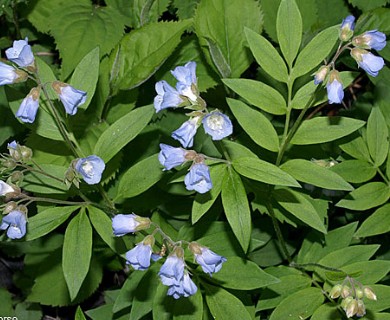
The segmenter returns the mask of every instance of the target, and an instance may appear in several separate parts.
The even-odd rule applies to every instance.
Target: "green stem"
[[[317,263],[311,263],[299,264],[291,261],[290,266],[301,270],[305,270],[305,267],[316,267],[329,271],[337,272],[345,274],[347,277],[347,274],[343,271],[339,269],[322,265]]]
[[[39,202],[45,202],[57,204],[72,205],[86,205],[91,204],[93,203],[82,202],[78,202],[63,200],[54,199],[50,198],[38,197],[31,197],[24,195],[23,199],[21,200],[25,201],[27,200],[30,202],[34,202],[32,201]]]
[[[35,169],[29,166],[20,164],[19,165],[27,170],[27,171],[39,173],[55,180],[62,183],[64,182],[63,180],[48,173],[47,173],[40,168],[39,169]],[[23,171],[25,171],[24,169]]]
[[[222,141],[220,140],[221,141],[217,141],[218,146],[223,155],[229,164],[232,162],[232,161],[228,152]],[[221,161],[221,159],[218,160]]]
[[[377,173],[380,175],[387,185],[390,185],[390,183],[389,178],[388,180],[386,176],[379,167],[378,169],[377,167]]]
[[[106,192],[103,188],[101,184],[99,183],[97,186],[98,189],[100,193],[104,199],[106,203],[107,203],[109,208],[111,208],[111,209],[116,211],[115,205],[114,204],[110,198],[108,196]]]

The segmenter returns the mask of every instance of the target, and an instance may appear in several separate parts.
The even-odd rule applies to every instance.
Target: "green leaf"
[[[365,142],[361,136],[357,136],[356,138],[340,145],[340,147],[344,152],[353,157],[357,159],[362,160],[367,162],[371,162],[371,160],[368,148]]]
[[[225,176],[222,185],[222,191],[221,193],[223,205],[227,219],[236,237],[244,251],[248,249],[251,233],[251,214],[245,189],[240,177],[230,166],[228,172]]]
[[[336,116],[338,117],[318,117],[308,120],[304,121],[298,129],[291,141],[292,144],[302,145],[322,143],[332,141],[350,134],[355,131],[362,127],[366,123],[363,121],[351,118]]]
[[[313,314],[311,318],[311,320],[328,320],[341,319],[345,315],[344,311],[338,309],[336,305],[332,304],[328,303],[330,304],[324,304],[322,305],[318,308],[316,310]]]
[[[310,287],[312,288],[306,288],[292,294],[282,301],[274,310],[271,315],[270,320],[302,319],[306,319],[310,317],[319,306],[321,306],[325,298],[321,290],[322,289]]]
[[[366,219],[365,219],[360,227],[355,234],[356,237],[367,237],[386,233],[390,232],[390,204],[386,204],[379,208]]]
[[[277,15],[276,23],[277,35],[279,44],[282,52],[289,66],[291,67],[300,47],[302,36],[302,20],[301,15],[299,9],[294,0],[282,0],[279,7]]]
[[[92,228],[86,214],[85,210],[81,210],[78,215],[74,217],[67,227],[65,234],[63,250],[63,259],[62,263],[64,275],[69,291],[71,300],[73,300],[77,295],[89,270],[92,252]],[[81,251],[80,245],[82,245],[82,249]]]
[[[120,290],[120,292],[116,300],[115,301],[113,308],[113,312],[115,313],[127,307],[129,307],[132,303],[133,298],[136,293],[136,290],[145,273],[141,272],[133,272],[131,273],[130,273],[126,280],[123,284]]]
[[[238,257],[228,257],[227,261],[223,265],[222,269],[217,273],[213,274],[211,281],[214,281],[225,288],[241,290],[251,290],[268,286],[279,282],[279,279],[263,271],[258,265],[253,262],[248,260],[244,260]],[[231,276],[234,274],[234,277]]]
[[[376,174],[376,169],[369,163],[365,161],[361,160],[346,160],[333,166],[329,169],[344,178],[346,181],[354,183],[362,183],[371,180]]]
[[[241,101],[228,98],[228,103],[231,110],[234,115],[241,126],[245,131],[257,144],[266,149],[275,152],[279,151],[279,142],[278,135],[270,121],[259,111],[253,109]]]
[[[314,37],[303,49],[299,54],[297,58],[296,62],[292,71],[292,77],[297,78],[307,73],[316,67],[324,61],[328,56],[338,40],[339,34],[339,26],[333,26],[324,30]]]
[[[366,299],[365,303],[365,307],[366,305],[367,310],[376,311],[382,311],[387,309],[390,307],[390,303],[389,299],[384,298],[390,296],[390,286],[378,284],[374,284],[369,287],[374,291],[378,298],[379,299],[375,301]],[[388,314],[383,318],[384,320],[388,319]]]
[[[226,85],[235,92],[251,104],[269,113],[277,115],[282,115],[286,113],[286,103],[282,95],[278,91],[267,85],[261,82],[249,79],[223,79],[224,84]]]
[[[339,175],[328,168],[323,167],[310,161],[302,159],[295,159],[287,161],[279,167],[297,180],[317,186],[323,188],[333,190],[343,190],[350,191],[354,188],[348,183]]]
[[[86,320],[86,319],[80,306],[78,306],[76,312],[75,316],[75,320]]]
[[[148,189],[161,179],[163,175],[163,170],[160,165],[158,161],[158,155],[156,154],[140,161],[126,171],[122,177],[119,183],[118,192],[116,199],[125,198],[130,198],[140,194]]]
[[[364,211],[378,206],[386,202],[390,197],[390,190],[389,186],[382,182],[372,182],[364,185],[353,191],[347,195],[347,197],[338,202],[336,206],[353,210]]]
[[[214,165],[210,167],[210,175],[213,186],[211,190],[204,194],[197,193],[193,202],[192,208],[191,219],[192,224],[195,224],[211,207],[217,198],[221,191],[222,187],[222,182],[226,173],[227,166],[224,164],[219,165]]]
[[[206,57],[213,62],[224,78],[229,77],[239,77],[249,66],[252,61],[252,57],[246,53],[244,32],[244,28],[247,27],[257,32],[261,32],[262,18],[260,8],[257,2],[250,0],[243,0],[239,2],[232,0],[212,0],[208,1],[201,1],[197,7],[194,21],[195,31]]]
[[[111,55],[112,59],[114,74],[112,77],[114,93],[120,89],[124,90],[128,90],[138,86],[148,79],[163,63],[172,53],[180,41],[181,36],[186,29],[189,28],[192,22],[191,20],[183,20],[179,22],[165,22],[151,23],[124,36],[115,52]]]
[[[60,225],[75,211],[81,207],[77,206],[66,206],[64,207],[56,207],[47,209],[29,218],[27,226],[28,230],[26,234],[26,241],[30,241],[38,238],[43,236],[47,234],[56,228]]]
[[[55,22],[51,20],[53,19],[48,19],[52,13],[62,7],[67,1],[64,0],[60,1],[42,0],[34,1],[34,5],[30,6],[27,18],[34,26],[38,31],[44,33],[48,33],[51,29],[51,24]]]
[[[310,201],[300,194],[289,189],[278,189],[273,191],[273,196],[279,205],[292,214],[297,218],[305,223],[311,227],[323,233],[327,233],[326,227],[325,227],[323,219],[319,216],[315,208]]]
[[[240,319],[241,320],[251,320],[252,318],[243,303],[236,297],[224,289],[204,283],[202,283],[206,293],[206,301],[212,315],[214,319],[223,320],[229,320],[236,319],[238,314]]]
[[[10,292],[5,288],[1,287],[0,290],[0,298],[2,302],[0,306],[0,313],[11,317],[15,314],[13,309],[12,296]]]
[[[141,132],[151,119],[154,113],[154,108],[151,104],[147,106],[141,107],[131,111],[111,125],[100,137],[95,146],[94,153],[102,158],[106,163],[115,156],[118,152]]]
[[[386,0],[372,0],[368,1],[362,0],[348,0],[349,3],[356,7],[357,7],[364,12],[367,11],[380,7],[385,6],[390,1]]]
[[[366,285],[370,285],[378,282],[382,280],[389,273],[390,269],[390,261],[386,260],[372,260],[370,261],[361,261],[350,264],[343,267],[342,270],[346,272],[349,276]]]
[[[55,40],[62,59],[62,71],[64,79],[68,77],[73,70],[83,58],[87,54],[93,49],[99,46],[100,50],[100,57],[110,52],[122,37],[124,25],[122,16],[116,9],[104,6],[96,6],[87,0],[81,0],[76,2],[66,2],[49,15],[53,20],[51,32]]]
[[[115,239],[113,233],[112,226],[112,222],[105,212],[99,209],[92,206],[88,206],[88,211],[90,220],[94,228],[102,239],[109,247],[115,251],[116,251],[115,246]]]
[[[240,174],[248,178],[269,184],[274,185],[287,186],[300,187],[299,183],[292,177],[284,171],[272,164],[257,158],[247,157],[243,158],[239,158],[233,161],[233,166],[236,171]]]
[[[284,61],[272,44],[265,38],[259,34],[252,30],[245,28],[245,34],[250,48],[257,62],[264,70],[267,73],[276,80],[287,83],[288,81],[288,76],[287,67]]]
[[[375,165],[379,167],[386,160],[389,150],[389,134],[387,126],[386,121],[379,108],[380,107],[374,107],[371,111],[370,115],[367,122],[367,143],[369,151],[371,156],[374,161]]]
[[[79,107],[81,109],[87,109],[94,95],[99,75],[99,53],[100,51],[98,46],[89,52],[80,62],[77,66],[75,70],[69,83],[76,89],[81,90],[87,92],[87,97],[86,102]]]

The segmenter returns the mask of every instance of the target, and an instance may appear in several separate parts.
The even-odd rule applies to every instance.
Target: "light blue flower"
[[[328,74],[329,70],[329,67],[327,66],[321,66],[318,70],[314,75],[314,84],[317,85],[323,82]]]
[[[168,290],[167,293],[168,296],[172,296],[174,299],[178,299],[181,297],[188,297],[195,294],[197,292],[197,288],[195,284],[192,280],[187,272],[186,271],[183,277],[180,282],[174,285],[171,285]]]
[[[160,270],[158,274],[163,284],[169,286],[175,285],[179,285],[184,275],[184,271],[185,265],[184,261],[182,257],[179,257],[174,253],[168,256],[168,257],[160,269]]]
[[[13,47],[7,49],[5,52],[7,59],[13,62],[19,66],[22,67],[26,67],[30,66],[34,64],[34,56],[32,52],[31,47],[28,43],[28,39],[26,36],[25,40],[18,40],[13,42]]]
[[[362,49],[355,48],[351,50],[351,56],[355,59],[359,66],[360,67],[365,70],[368,74],[374,77],[376,77],[381,69],[382,69],[384,65],[384,61],[382,57],[376,56],[371,53],[367,51]]]
[[[163,170],[168,170],[172,169],[172,168],[180,165],[187,161],[186,156],[187,152],[188,151],[182,148],[177,148],[164,144],[160,144],[160,148],[161,150],[158,156],[159,162],[166,168]]]
[[[0,227],[0,230],[4,230],[8,229],[7,232],[7,236],[11,239],[19,239],[23,237],[26,233],[26,224],[27,222],[26,215],[22,212],[18,210],[15,210],[10,212],[10,213],[3,217]]]
[[[15,192],[14,188],[5,182],[1,180],[0,181],[0,196],[4,196],[9,193]]]
[[[205,247],[201,247],[200,250],[201,252],[197,254],[197,253],[194,252],[196,262],[202,267],[203,272],[207,273],[211,276],[212,273],[218,272],[222,268],[222,264],[228,260],[225,257],[218,255],[212,251]]]
[[[2,62],[0,62],[0,85],[3,85],[16,83],[20,76],[15,68]]]
[[[177,107],[185,101],[180,97],[180,95],[178,91],[177,91],[172,87],[165,81],[163,80],[164,81],[160,81],[155,84],[155,89],[157,93],[157,95],[154,99],[154,106],[157,112],[170,107]]]
[[[207,192],[212,189],[212,184],[210,176],[209,167],[202,163],[194,163],[191,167],[184,180],[185,184],[187,190],[194,190],[202,194]]]
[[[355,27],[355,22],[354,24],[355,18],[355,17],[351,15],[349,15],[343,20],[340,28],[354,31]]]
[[[326,87],[327,89],[327,93],[329,104],[333,104],[336,103],[338,104],[342,102],[344,95],[343,86],[339,77],[339,75],[338,71],[334,70],[330,72],[329,80]]]
[[[352,42],[355,46],[367,49],[374,49],[378,51],[382,50],[386,45],[386,35],[383,33],[379,31],[375,30],[370,30],[352,39]]]
[[[218,111],[213,111],[205,116],[202,121],[204,129],[207,134],[211,135],[212,140],[220,140],[232,134],[233,130],[232,123],[228,116]]]
[[[16,117],[18,117],[22,122],[29,123],[33,123],[35,120],[39,105],[39,101],[40,89],[38,88],[33,88],[30,92],[22,102],[17,112],[16,113]]]
[[[83,178],[86,183],[91,185],[99,183],[101,179],[103,172],[105,168],[105,164],[103,160],[99,157],[95,155],[91,155],[85,158],[79,158],[75,165],[75,170],[81,174]]]
[[[137,228],[140,224],[140,222],[136,220],[138,216],[134,214],[118,214],[112,218],[112,224],[113,232],[115,236],[122,236],[128,233],[133,233],[139,230]]]
[[[65,83],[59,81],[55,81],[51,84],[53,88],[59,96],[60,99],[65,108],[66,113],[71,115],[75,115],[77,113],[77,109],[80,105],[84,104],[87,98],[87,93],[83,91],[77,89]]]
[[[149,268],[152,251],[151,245],[149,244],[144,244],[144,242],[143,242],[136,244],[136,247],[135,247],[126,253],[126,258],[127,262],[126,263],[131,265],[135,270],[145,270]]]
[[[193,145],[193,140],[198,128],[200,125],[200,117],[197,116],[192,118],[181,125],[180,128],[174,131],[171,136],[180,142],[184,148],[192,147]]]
[[[13,149],[15,150],[17,148],[18,144],[14,139],[13,141],[7,144],[7,148],[9,149]]]
[[[197,89],[196,66],[196,62],[191,61],[184,65],[185,66],[180,66],[176,67],[173,71],[171,71],[172,75],[178,80],[176,87],[177,91],[182,95],[187,97],[191,100],[195,102],[197,99]]]

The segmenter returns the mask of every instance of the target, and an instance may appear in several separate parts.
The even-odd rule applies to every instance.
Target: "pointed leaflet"
[[[245,34],[251,50],[257,62],[263,70],[276,80],[287,83],[288,81],[288,76],[287,67],[284,61],[272,44],[265,38],[256,32],[248,28],[245,28]]]
[[[228,173],[225,175],[222,186],[222,202],[228,222],[245,253],[248,248],[251,234],[251,214],[245,189],[240,177],[231,167],[228,167]]]
[[[259,111],[255,110],[244,103],[238,100],[228,98],[227,101],[232,112],[237,120],[245,131],[257,144],[266,149],[275,152],[279,151],[279,141],[277,133],[274,128],[270,121]]]
[[[278,41],[282,52],[289,66],[291,67],[300,47],[302,35],[302,20],[301,15],[299,9],[294,0],[282,0],[280,4],[277,16],[276,24]]]
[[[376,166],[380,167],[379,166],[384,163],[388,154],[389,148],[389,134],[387,125],[384,117],[379,107],[373,107],[367,122],[367,143],[370,154]]]
[[[366,219],[364,221],[360,227],[355,234],[356,237],[367,237],[386,233],[390,231],[390,204],[386,204],[379,208]]]
[[[113,81],[112,85],[115,93],[119,90],[131,89],[141,84],[149,78],[162,64],[172,53],[181,40],[181,36],[185,30],[191,26],[191,20],[185,20],[178,22],[164,22],[152,23],[131,32],[123,37],[117,49],[111,55],[113,67],[116,71],[116,75]]]
[[[346,181],[354,183],[361,183],[366,182],[372,179],[376,174],[377,170],[372,164],[362,160],[357,160],[346,160],[333,166],[328,169],[334,172],[341,176]]]
[[[94,228],[99,235],[106,244],[114,251],[116,251],[115,246],[115,238],[113,235],[112,222],[105,212],[99,209],[92,206],[88,206],[88,211],[90,220]]]
[[[73,300],[77,295],[89,270],[92,252],[92,229],[84,208],[72,219],[67,228],[65,234],[63,250],[63,257],[62,264],[64,276],[68,287],[71,300]]]
[[[227,65],[231,71],[229,75],[223,75],[223,77],[239,77],[243,71],[247,69],[252,61],[251,57],[247,54],[245,46],[244,27],[249,27],[257,32],[261,32],[262,18],[259,6],[255,1],[249,0],[243,0],[238,2],[234,0],[211,0],[207,1],[201,1],[197,7],[194,24],[196,33],[199,39],[201,46],[207,57],[215,63],[218,70],[228,71]],[[216,52],[220,56],[216,61]]]

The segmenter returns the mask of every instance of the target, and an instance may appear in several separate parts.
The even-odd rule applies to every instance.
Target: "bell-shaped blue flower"
[[[187,161],[186,156],[188,152],[188,151],[182,148],[177,148],[164,144],[160,144],[160,148],[161,150],[158,156],[159,162],[166,168],[163,170],[169,170],[173,168],[182,164]]]
[[[11,66],[2,62],[0,62],[0,85],[12,84],[15,83],[25,81],[27,78],[27,73],[22,70],[18,70]]]
[[[0,230],[4,230],[8,229],[7,232],[7,236],[11,239],[19,239],[23,237],[26,233],[26,226],[27,222],[26,215],[22,212],[18,210],[15,210],[10,212],[10,213],[3,217],[0,227]]]
[[[193,145],[193,140],[198,128],[200,125],[200,117],[196,116],[185,122],[178,129],[173,132],[171,136],[175,139],[179,141],[184,148],[192,147]]]
[[[66,113],[71,115],[75,115],[77,113],[77,109],[80,105],[84,104],[87,98],[87,93],[83,91],[77,89],[65,83],[59,81],[55,81],[51,84],[53,88],[59,96],[60,99],[65,108]]]
[[[336,103],[338,104],[342,102],[344,95],[343,86],[341,81],[339,77],[339,74],[337,70],[332,70],[329,76],[329,80],[326,86],[327,90],[327,93],[329,104],[333,104]]]
[[[132,249],[126,253],[126,263],[131,265],[135,270],[143,270],[141,271],[148,269],[150,265],[150,261],[152,253],[152,247],[154,243],[154,237],[150,235],[146,237],[145,237],[144,241],[140,243],[139,243]]]
[[[197,63],[191,61],[183,66],[179,66],[174,69],[171,73],[178,81],[176,85],[176,89],[181,95],[185,96],[194,102],[197,100],[198,93],[197,92],[196,64]]]
[[[183,258],[184,254],[183,249],[177,247],[177,250],[168,256],[168,257],[160,269],[158,274],[163,284],[168,286],[177,285],[181,282],[184,275],[184,271],[185,265]],[[175,253],[179,251],[179,256]]]
[[[33,88],[30,92],[22,102],[17,112],[16,113],[16,117],[18,117],[22,122],[27,123],[33,123],[35,120],[39,105],[39,101],[40,89],[38,88]]]
[[[344,41],[348,41],[353,35],[354,29],[355,29],[355,25],[354,20],[355,22],[355,17],[351,15],[349,15],[343,20],[341,25],[340,30],[339,36],[340,40]]]
[[[13,42],[13,47],[7,49],[5,52],[7,59],[13,62],[19,66],[20,67],[25,67],[32,66],[34,63],[34,56],[32,52],[31,47],[28,43],[28,39],[26,36],[25,40],[18,40]]]
[[[1,180],[0,181],[0,196],[4,196],[8,194],[9,193],[15,192],[14,188],[5,182]]]
[[[174,285],[171,285],[168,290],[167,293],[168,296],[172,296],[174,299],[178,299],[181,297],[188,297],[195,294],[197,292],[197,288],[195,284],[190,277],[188,273],[189,272],[185,272],[180,282]]]
[[[95,155],[90,155],[89,157],[83,158],[78,159],[75,165],[75,170],[81,174],[83,178],[86,183],[91,185],[99,183],[101,179],[103,172],[105,168],[105,164],[103,160],[99,157]]]
[[[202,121],[204,129],[207,134],[211,135],[212,140],[220,140],[232,134],[233,130],[232,123],[228,116],[218,111],[213,111],[205,116]]]
[[[207,192],[212,189],[212,184],[210,176],[209,167],[202,163],[194,163],[191,167],[184,180],[185,184],[187,190],[194,190],[202,194]]]
[[[362,49],[355,48],[351,50],[351,55],[357,62],[359,66],[360,67],[365,70],[368,74],[374,77],[376,77],[381,69],[382,69],[384,65],[384,61],[382,57],[376,56],[371,53],[367,51]]]
[[[383,33],[379,31],[375,30],[365,31],[362,35],[357,36],[352,39],[352,43],[357,47],[363,48],[366,49],[374,49],[378,51],[382,50],[386,45],[386,35]]]
[[[150,224],[150,219],[148,218],[141,217],[137,215],[133,214],[118,214],[112,218],[112,224],[113,232],[115,236],[122,236],[129,233],[132,233],[149,228]]]
[[[155,84],[155,89],[157,93],[157,95],[154,99],[154,105],[156,112],[158,112],[164,109],[171,107],[177,107],[185,101],[180,97],[180,95],[178,91],[177,91],[165,81],[163,80],[164,81],[160,81]]]
[[[193,252],[196,261],[202,268],[203,272],[207,273],[211,276],[212,273],[218,272],[222,268],[222,264],[228,260],[226,258],[215,253],[206,247],[204,247],[195,242],[191,242],[189,245],[189,249]]]

